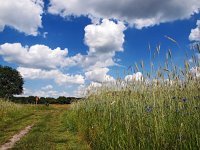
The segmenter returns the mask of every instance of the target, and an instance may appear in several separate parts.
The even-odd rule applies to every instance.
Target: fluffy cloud
[[[98,55],[100,56],[94,55],[88,55],[82,56],[81,54],[80,60],[78,64],[83,68],[84,68],[84,70],[90,71],[97,68],[104,68],[106,67],[115,65],[115,61],[114,63],[113,58],[115,56],[111,55],[111,57],[108,53],[108,55],[104,54],[105,55]],[[70,60],[71,62],[71,59]]]
[[[106,88],[107,90],[109,89],[115,91],[121,90],[129,85],[129,83],[133,83],[135,81],[143,81],[143,76],[141,72],[134,73],[133,75],[127,75],[124,80],[116,80],[112,77],[108,75],[107,74],[109,70],[108,68],[102,68],[98,69],[91,71],[85,73],[87,79],[91,80],[91,82],[90,84],[86,86],[87,85],[80,85],[75,92],[75,95],[79,97],[81,96],[85,96],[89,94],[89,95],[96,92],[101,88]]]
[[[100,83],[105,82],[111,82],[115,81],[115,79],[109,75],[107,75],[107,74],[109,70],[108,68],[98,68],[96,69],[95,69],[91,71],[86,72],[85,74],[86,78],[92,81]]]
[[[28,35],[32,35],[36,36],[38,33],[38,28],[42,27],[42,23],[43,5],[43,1],[41,0],[1,0],[0,3],[0,31],[3,31],[6,25],[17,30],[25,33]]]
[[[103,19],[99,24],[91,24],[85,27],[85,43],[89,48],[88,54],[84,56],[80,57],[81,63],[80,65],[86,70],[92,70],[98,68],[102,68],[114,65],[116,63],[113,61],[113,57],[114,57],[116,52],[121,51],[123,51],[123,46],[125,34],[123,33],[126,28],[124,24],[121,22],[117,22],[111,21],[107,19]]]
[[[84,77],[81,75],[74,75],[64,74],[60,71],[59,70],[60,67],[66,67],[74,65],[77,65],[80,61],[82,57],[80,54],[78,54],[72,57],[67,57],[68,51],[67,49],[61,50],[59,47],[55,49],[52,49],[47,46],[43,45],[34,45],[30,47],[27,46],[23,47],[20,43],[8,44],[10,43],[6,43],[2,45],[0,45],[0,55],[2,55],[5,61],[15,63],[19,65],[18,69],[24,78],[29,79],[54,79],[54,80],[58,85],[75,84],[83,84],[84,82]]]
[[[101,83],[95,82],[91,82],[85,89],[85,93],[87,94],[91,94],[96,92],[101,88],[102,88],[103,85]]]
[[[189,61],[190,63],[194,63],[200,61],[200,54],[198,53],[197,53],[193,56],[195,57],[190,58]]]
[[[57,91],[52,89],[48,90],[44,89],[46,87],[42,87],[41,89],[32,90],[30,89],[24,88],[24,91],[22,95],[17,95],[20,96],[24,96],[26,97],[31,95],[32,96],[47,97],[52,97],[56,98],[60,96],[64,96],[66,97],[70,96],[70,94],[64,91]]]
[[[200,76],[200,67],[192,67],[190,70],[190,71],[195,77],[199,78]]]
[[[36,69],[30,68],[18,67],[17,69],[22,75],[25,79],[54,79],[55,82],[59,85],[76,84],[84,84],[84,77],[81,75],[74,75],[64,74],[58,70],[51,70],[47,71],[49,70]]]
[[[200,41],[200,20],[198,20],[196,25],[198,26],[196,28],[191,30],[191,32],[189,36],[189,40],[192,41]]]
[[[47,85],[47,86],[40,88],[43,90],[48,90],[46,91],[51,90],[53,89],[53,86],[51,85]]]
[[[86,91],[85,90],[86,86],[82,84],[83,85],[79,85],[78,87],[73,93],[75,97],[84,97],[86,95]]]
[[[87,25],[85,28],[85,42],[87,46],[88,44],[89,50],[89,54],[94,54],[92,53],[98,54],[111,53],[117,51],[123,51],[124,36],[123,32],[126,28],[122,22],[120,22],[116,23],[107,19],[103,19],[101,24],[95,24]]]
[[[102,84],[97,82],[93,82],[93,80],[88,86],[84,85],[80,85],[77,89],[78,90],[74,91],[74,96],[78,97],[82,97],[87,96],[87,95],[95,92],[100,88],[102,87]]]
[[[166,1],[154,0],[118,0],[117,2],[114,0],[88,0],[83,2],[80,0],[50,0],[50,6],[48,11],[53,14],[59,15],[63,17],[68,17],[72,15],[75,16],[79,16],[83,15],[88,16],[96,22],[99,18],[115,19],[127,22],[131,25],[133,25],[137,28],[140,29],[144,27],[152,26],[158,24],[172,21],[180,19],[186,19],[195,13],[199,13],[200,4],[199,0],[170,0]]]
[[[125,77],[125,81],[129,82],[138,81],[142,81],[143,80],[143,76],[141,72],[137,72],[137,73],[132,74],[134,75],[128,75]]]
[[[51,49],[47,46],[43,45],[34,45],[30,47],[27,46],[23,47],[20,43],[8,44],[10,43],[6,43],[2,45],[0,45],[0,55],[2,55],[5,61],[10,62],[16,63],[21,66],[35,68],[43,68],[54,69],[58,67],[62,67],[64,65],[68,65],[68,61],[70,63],[66,57],[68,53],[68,51],[67,49],[61,50],[59,47],[55,49]]]

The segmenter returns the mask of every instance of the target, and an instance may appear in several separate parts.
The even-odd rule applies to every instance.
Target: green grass
[[[31,105],[25,105],[15,104],[1,99],[0,104],[1,108],[0,112],[1,116],[0,129],[0,146],[7,141],[15,134],[29,125],[34,124],[34,125],[30,132],[17,143],[15,145],[12,149],[25,150],[29,149],[34,150],[74,150],[88,150],[89,148],[86,142],[81,139],[78,135],[70,131],[67,127],[67,122],[66,117],[68,110],[69,106],[63,105],[54,105],[49,107],[38,105],[39,106]]]
[[[79,137],[71,132],[69,132],[69,131],[65,124],[66,120],[66,115],[67,111],[61,108],[57,108],[57,109],[49,111],[50,112],[42,113],[42,115],[40,121],[35,125],[29,134],[18,143],[16,145],[13,149],[18,150],[26,150],[31,148],[33,150],[61,150],[88,150],[89,148],[87,145],[87,143],[81,140],[79,140]]]
[[[122,91],[116,94],[108,93],[103,93],[95,97],[95,96],[90,97],[84,102],[75,104],[68,119],[71,119],[74,128],[83,135],[87,141],[91,143],[93,149],[200,149],[200,100],[199,93],[200,85],[199,83],[193,87],[195,88],[185,89],[177,94],[174,99],[173,89],[169,90],[163,88],[158,91],[154,90],[148,93],[137,93],[130,91]],[[188,98],[185,103],[183,98]],[[198,95],[198,99],[194,97]]]
[[[189,150],[200,149],[200,78],[192,75],[189,70],[190,66],[189,62],[186,60],[184,64],[186,68],[180,69],[172,64],[172,55],[170,51],[169,52],[166,59],[166,66],[164,67],[159,66],[157,71],[155,68],[151,70],[151,73],[146,73],[143,69],[144,80],[139,82],[135,81],[126,83],[122,80],[115,81],[118,83],[111,86],[106,85],[90,95],[84,101],[74,104],[67,117],[71,125],[68,125],[71,130],[80,134],[84,137],[94,150],[112,150],[121,149],[119,150],[134,149],[148,150],[159,149],[176,149]],[[196,58],[194,66],[200,67],[199,59]],[[140,71],[137,63],[135,70]],[[141,69],[144,67],[141,64]]]
[[[33,106],[29,105],[25,106],[12,103],[4,100],[0,100],[0,145],[4,143],[6,141],[11,138],[13,134],[14,134],[21,129],[25,127],[31,123],[34,115],[34,110]]]

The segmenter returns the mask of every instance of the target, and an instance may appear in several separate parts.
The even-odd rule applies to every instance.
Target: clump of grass
[[[165,67],[158,66],[158,70],[154,68],[153,61],[150,62],[152,67],[151,72],[146,72],[143,70],[144,79],[140,81],[126,82],[122,80],[116,81],[113,88],[106,86],[103,87],[93,94],[89,95],[86,100],[73,104],[72,108],[69,113],[67,119],[69,119],[73,125],[72,130],[76,130],[79,134],[83,135],[93,149],[97,150],[108,149],[188,149],[200,149],[200,78],[192,74],[190,70],[191,65],[195,66],[199,69],[200,65],[199,60],[193,55],[194,60],[192,65],[186,59],[182,70],[173,64],[173,57],[170,49],[166,56]],[[135,65],[137,71],[139,71],[138,65]],[[160,46],[157,50],[158,54],[160,50]],[[196,49],[200,50],[198,44]],[[142,63],[141,68],[145,65]]]

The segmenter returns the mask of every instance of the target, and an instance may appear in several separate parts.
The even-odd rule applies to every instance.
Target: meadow
[[[66,113],[67,115],[69,105],[52,105],[48,107],[44,105],[40,105],[16,104],[8,101],[4,99],[0,99],[0,149],[3,144],[9,141],[13,135],[18,133],[26,127],[30,125],[34,125],[33,126],[29,133],[17,142],[12,149],[17,150],[53,150],[57,149],[64,150],[74,150],[72,149],[81,150],[85,150],[89,149],[87,143],[75,134],[69,131],[67,127]]]
[[[134,67],[135,72],[142,70],[143,76],[140,80],[126,81],[119,79],[110,85],[103,83],[102,87],[98,88],[93,87],[91,92],[90,90],[87,98],[83,102],[74,103],[67,115],[68,127],[71,131],[79,133],[90,145],[93,150],[116,150],[139,149],[143,150],[158,149],[192,149],[190,150],[200,149],[200,81],[199,74],[195,74],[191,71],[192,65],[199,71],[200,62],[196,54],[200,53],[200,45],[196,45],[192,50],[194,53],[191,60],[185,59],[184,64],[182,69],[174,65],[171,51],[169,50],[166,56],[165,66],[160,66],[155,69],[153,60],[150,62],[152,67],[150,72],[143,71],[144,65],[141,61],[140,65],[135,64]],[[160,47],[156,47],[156,54],[159,54]]]

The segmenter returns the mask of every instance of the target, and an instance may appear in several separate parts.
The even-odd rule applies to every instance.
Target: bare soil
[[[29,132],[33,126],[34,125],[30,125],[28,126],[22,130],[18,133],[14,135],[11,139],[0,147],[0,150],[7,150],[13,148],[13,147],[15,144],[17,142]]]

